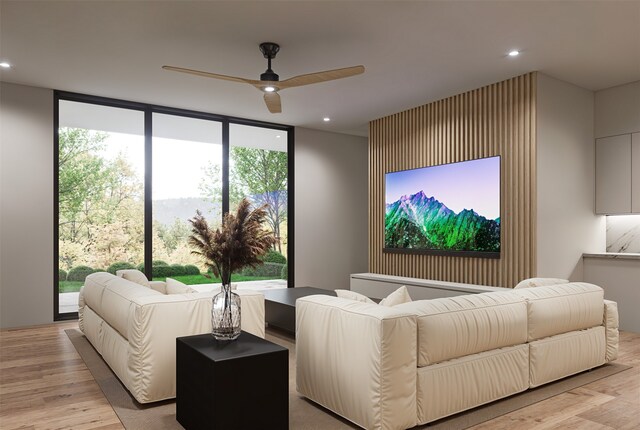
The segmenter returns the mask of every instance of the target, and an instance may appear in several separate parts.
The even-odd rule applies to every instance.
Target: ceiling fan
[[[281,81],[279,79],[279,75],[274,72],[271,68],[271,60],[275,58],[280,48],[278,44],[270,42],[266,42],[259,45],[260,50],[268,61],[268,67],[266,71],[260,75],[260,80],[255,80],[218,74],[185,68],[165,65],[161,67],[166,70],[174,71],[212,78],[230,81],[250,84],[264,93],[264,100],[270,113],[278,113],[282,112],[280,96],[278,92],[285,89],[345,78],[363,73],[366,69],[362,65],[313,73],[300,75]]]

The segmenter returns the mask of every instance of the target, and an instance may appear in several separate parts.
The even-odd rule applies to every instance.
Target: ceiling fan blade
[[[281,113],[281,98],[277,92],[273,92],[269,93],[264,93],[264,100],[267,106],[268,110],[272,113]]]
[[[172,66],[165,65],[161,67],[165,70],[173,71],[190,74],[198,76],[218,79],[255,85],[261,83],[258,81],[237,77],[218,74],[202,71],[191,69]]]
[[[280,89],[302,86],[344,78],[364,73],[365,69],[362,65],[319,72],[296,76],[279,82]]]

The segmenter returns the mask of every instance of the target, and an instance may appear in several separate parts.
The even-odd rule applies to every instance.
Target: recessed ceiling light
[[[267,92],[273,92],[275,91],[275,87],[271,86],[266,86],[265,88],[264,86],[264,91]]]
[[[5,68],[9,68],[11,67],[10,63],[9,63],[5,61],[1,62],[0,63],[0,67]]]
[[[329,122],[331,119],[328,117],[324,117],[323,120],[325,122]]]
[[[511,57],[515,57],[519,55],[520,53],[520,51],[516,50],[512,50],[507,54]]]
[[[281,135],[276,135],[276,138],[281,138]]]

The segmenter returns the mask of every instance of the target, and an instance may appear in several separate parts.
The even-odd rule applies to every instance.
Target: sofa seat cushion
[[[605,335],[605,329],[602,325],[585,330],[574,331],[538,340],[530,343],[530,374],[529,379],[531,388],[539,386],[601,365],[605,363],[606,342]]]
[[[526,288],[515,290],[511,293],[527,300],[528,322],[528,341],[539,339],[576,330],[580,330],[602,325],[604,312],[603,290],[596,285],[578,282],[568,284],[534,288]]]
[[[529,346],[526,344],[493,350],[448,361],[418,369],[417,374],[417,412],[419,424],[423,424],[526,390],[529,385]]]
[[[524,299],[509,292],[491,292],[493,293],[474,294],[429,300],[416,301],[395,306],[398,311],[417,314],[418,340],[418,366],[422,367],[471,354],[524,343],[527,338],[527,306]]]

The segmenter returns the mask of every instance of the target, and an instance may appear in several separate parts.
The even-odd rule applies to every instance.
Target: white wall
[[[626,134],[640,131],[640,81],[630,83],[614,87],[595,92],[595,138]]]
[[[605,252],[605,217],[594,215],[595,176],[594,121],[594,93],[581,88],[539,73],[537,87],[537,276],[583,280],[582,253]]]
[[[367,271],[367,202],[368,196],[367,173],[367,138],[358,137],[301,128],[296,128],[295,167],[295,286],[310,286],[327,289],[349,289],[349,274]]]
[[[53,321],[53,149],[53,90],[11,84],[2,82],[0,86],[0,324],[1,328],[49,323]]]

